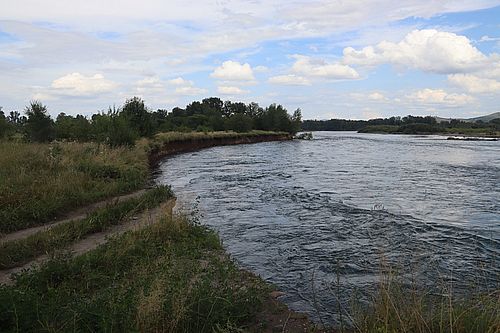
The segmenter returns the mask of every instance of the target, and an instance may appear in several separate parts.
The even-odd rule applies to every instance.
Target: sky
[[[263,107],[276,102],[291,110],[301,108],[304,119],[325,119],[336,118],[365,119],[412,114],[446,117],[473,117],[500,111],[500,0],[431,0],[427,1],[415,0],[211,0],[141,0],[0,0],[0,104],[4,111],[22,110],[30,100],[41,100],[55,117],[58,113],[90,115],[114,105],[119,106],[133,96],[142,97],[150,109],[168,109],[213,96],[232,101],[257,102]]]

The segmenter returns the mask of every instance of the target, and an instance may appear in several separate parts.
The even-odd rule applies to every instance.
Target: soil
[[[47,230],[55,226],[66,223],[73,222],[86,218],[89,214],[100,208],[102,208],[108,205],[141,196],[147,190],[143,189],[138,191],[124,195],[112,197],[102,201],[85,206],[63,215],[58,219],[52,222],[18,231],[0,236],[0,243],[22,239],[26,238],[41,231]]]
[[[130,230],[136,230],[142,228],[155,222],[162,216],[171,216],[173,208],[175,205],[175,199],[170,199],[159,206],[141,213],[141,214],[129,218],[126,222],[112,227],[102,232],[92,234],[72,244],[68,247],[59,251],[68,252],[75,256],[83,254],[98,247],[100,245],[106,243],[108,239],[122,234]],[[40,256],[33,260],[21,266],[5,270],[0,270],[0,284],[12,285],[14,281],[11,278],[13,273],[18,273],[24,270],[38,267],[49,259],[49,255],[45,254]]]

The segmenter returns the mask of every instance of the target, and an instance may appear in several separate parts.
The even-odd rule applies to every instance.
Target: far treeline
[[[110,107],[107,112],[96,113],[89,117],[81,115],[72,116],[61,112],[54,121],[51,117],[46,106],[38,101],[32,101],[25,109],[23,115],[18,111],[11,111],[6,115],[0,107],[0,139],[14,139],[35,142],[49,142],[53,140],[92,141],[107,143],[112,146],[133,145],[136,139],[140,137],[149,137],[159,132],[176,131],[184,132],[195,131],[205,132],[214,131],[224,131],[247,132],[254,130],[276,131],[287,132],[293,134],[300,130],[301,120],[301,112],[298,108],[291,116],[283,106],[274,104],[262,109],[257,103],[246,104],[239,102],[223,101],[216,97],[208,98],[190,103],[184,108],[175,107],[170,111],[160,109],[153,111],[147,108],[144,101],[138,97],[133,97],[125,102],[121,108]]]
[[[361,120],[348,120],[342,119],[320,120],[305,120],[302,124],[302,130],[307,131],[358,131],[362,133],[384,133],[417,134],[448,133],[494,133],[500,130],[500,118],[494,119],[487,122],[480,121],[472,122],[455,119],[448,121],[442,121],[438,122],[435,117],[427,116],[425,117],[408,115],[404,117],[393,117],[381,119]]]

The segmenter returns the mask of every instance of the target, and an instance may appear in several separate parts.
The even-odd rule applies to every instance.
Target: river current
[[[367,300],[380,281],[381,272],[392,266],[407,280],[436,292],[446,286],[457,292],[479,286],[486,289],[500,287],[500,142],[466,141],[447,141],[445,137],[362,134],[351,132],[315,132],[312,141],[300,140],[217,147],[170,157],[161,162],[155,182],[171,185],[178,198],[178,204],[188,209],[195,203],[201,222],[213,228],[219,233],[225,247],[240,266],[259,275],[285,293],[281,299],[292,309],[308,313],[313,319],[327,323],[334,323],[353,300],[354,295],[361,300]]]

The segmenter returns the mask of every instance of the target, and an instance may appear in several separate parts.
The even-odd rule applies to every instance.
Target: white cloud
[[[260,73],[266,72],[270,69],[268,67],[261,65],[254,67],[254,71]]]
[[[229,60],[224,62],[223,62],[221,66],[217,67],[210,76],[217,79],[225,81],[254,81],[255,79],[252,68],[248,63],[242,64],[238,62]]]
[[[491,37],[487,35],[485,35],[480,38],[479,42],[489,42],[500,41],[500,37]]]
[[[500,93],[500,82],[494,79],[482,78],[474,75],[468,74],[455,74],[447,76],[450,83],[463,89],[470,93]]]
[[[368,97],[369,99],[377,101],[385,101],[389,99],[382,94],[378,92],[374,92],[368,95]]]
[[[458,35],[454,33],[437,31],[433,29],[427,30],[415,30],[406,35],[404,39],[397,43],[384,41],[374,46],[367,46],[358,51],[351,47],[344,48],[344,63],[352,65],[359,65],[370,66],[388,63],[407,68],[414,68],[429,72],[449,74],[447,73],[458,73],[478,70],[489,64],[491,60],[472,45],[470,40],[467,37]]]
[[[287,75],[282,75],[274,76],[269,78],[268,82],[272,84],[285,85],[311,85],[311,82],[307,79],[301,76],[300,76],[293,74],[289,74]]]
[[[219,94],[226,95],[239,95],[246,94],[249,92],[246,90],[244,90],[238,87],[232,86],[219,86],[217,90]]]
[[[195,87],[191,86],[187,86],[183,87],[179,87],[175,89],[175,93],[176,95],[193,96],[202,95],[207,93],[207,90],[205,89]]]
[[[475,100],[473,97],[465,94],[449,93],[441,89],[429,89],[427,88],[413,93],[407,96],[408,100],[418,103],[423,104],[436,104],[453,107],[458,106],[462,106],[474,102]]]
[[[349,66],[336,63],[329,63],[321,59],[314,59],[310,57],[301,55],[295,55],[294,57],[296,60],[292,67],[292,71],[297,74],[307,77],[312,77],[337,80],[350,79],[358,79],[359,75],[356,70]]]
[[[109,92],[117,88],[118,84],[112,81],[105,79],[102,74],[96,74],[92,76],[86,76],[76,72],[59,78],[53,81],[51,85],[52,90],[60,94],[72,96],[85,96],[96,95]]]
[[[335,50],[337,46],[375,45],[381,37],[393,42],[400,42],[411,25],[416,27],[435,23],[418,19],[448,13],[482,9],[498,5],[498,0],[457,1],[453,0],[432,1],[408,0],[395,4],[394,0],[361,1],[302,0],[292,1],[198,0],[195,6],[186,6],[182,0],[163,1],[145,0],[140,7],[132,0],[123,0],[118,7],[114,1],[90,0],[45,0],[42,7],[38,0],[17,0],[14,6],[3,6],[0,12],[0,30],[8,36],[0,44],[0,98],[4,107],[21,108],[27,98],[35,93],[44,93],[58,99],[50,106],[70,112],[96,110],[112,103],[118,103],[139,90],[145,93],[148,102],[166,96],[160,86],[165,85],[167,92],[182,94],[195,92],[194,83],[176,85],[165,80],[138,82],[141,77],[188,77],[193,73],[202,73],[214,70],[210,64],[214,55],[242,63],[248,62],[253,64],[255,51],[259,53],[264,65],[281,61],[290,52],[302,52],[293,46],[306,47],[312,43],[318,47],[318,54]],[[72,71],[88,75],[98,73],[120,85],[119,89],[74,103],[73,97],[46,86],[55,78]],[[328,65],[349,65],[324,55],[324,64],[309,64],[312,72],[307,75],[289,70],[280,74],[289,74],[313,82],[338,79],[335,74],[349,68]],[[325,109],[331,109],[331,91],[319,82],[317,92],[324,90]],[[219,85],[240,87],[253,81],[219,79]],[[493,68],[488,67],[488,71],[473,74],[479,77],[500,80],[500,66],[495,77]],[[298,106],[321,112],[310,100]],[[484,34],[499,37],[493,27],[484,26]],[[365,90],[371,91],[380,88],[376,83],[370,87],[370,81],[366,81]],[[254,99],[265,99],[266,94],[255,89]],[[250,68],[255,76],[265,69],[257,66]],[[492,99],[489,108],[497,107],[497,101]],[[290,41],[289,45],[274,46],[283,41]],[[278,103],[292,98],[284,95]],[[353,66],[361,74],[365,69]],[[201,79],[197,84],[210,85]],[[350,44],[351,39],[358,39],[358,43]],[[366,31],[370,31],[370,36],[366,38]],[[486,47],[494,45],[475,44]]]
[[[164,85],[158,77],[147,77],[143,79],[136,82],[136,89],[138,93],[142,94],[144,93],[148,93],[150,94],[154,92],[156,93],[160,93],[164,91],[165,89]]]
[[[189,86],[193,85],[193,82],[185,79],[181,77],[177,77],[177,78],[172,79],[168,81],[169,84],[177,86]]]
[[[187,80],[181,77],[176,77],[178,78],[171,79],[166,82],[172,86],[176,86],[174,93],[177,95],[189,96],[193,96],[202,95],[207,93],[206,89],[196,87],[193,81],[189,80]]]

